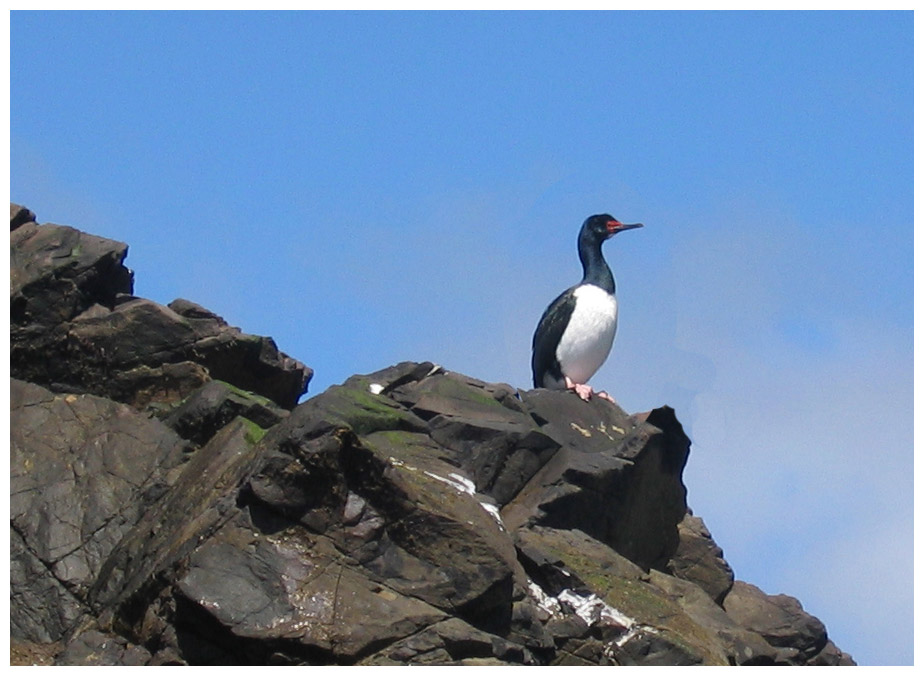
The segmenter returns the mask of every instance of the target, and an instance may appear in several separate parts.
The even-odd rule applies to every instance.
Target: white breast
[[[597,286],[587,284],[577,287],[574,292],[575,298],[575,308],[556,351],[556,356],[561,366],[563,374],[569,377],[574,383],[585,384],[600,367],[609,355],[616,332],[618,308],[616,298]]]

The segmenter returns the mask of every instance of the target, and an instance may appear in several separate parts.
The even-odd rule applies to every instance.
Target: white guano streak
[[[469,479],[457,473],[449,473],[449,479],[428,471],[424,471],[425,474],[437,480],[450,485],[461,493],[474,496],[476,492],[474,483]],[[499,510],[496,506],[487,502],[479,501],[480,506],[492,516],[502,530],[505,529]]]

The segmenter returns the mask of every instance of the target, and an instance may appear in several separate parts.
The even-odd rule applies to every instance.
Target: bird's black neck
[[[602,254],[602,241],[589,238],[581,237],[579,241],[579,256],[584,272],[581,284],[594,284],[611,294],[615,293],[615,282],[611,271]]]

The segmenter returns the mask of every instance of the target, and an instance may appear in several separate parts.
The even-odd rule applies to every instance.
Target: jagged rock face
[[[72,664],[657,664],[850,664],[851,660],[828,641],[823,625],[788,597],[771,597],[735,578],[703,522],[688,512],[682,476],[690,443],[669,407],[634,416],[599,398],[587,403],[568,392],[526,391],[479,381],[428,363],[404,363],[346,381],[292,409],[293,397],[308,368],[266,349],[269,342],[233,331],[212,313],[184,300],[167,306],[125,297],[124,246],[34,223],[32,212],[11,205],[11,237],[19,251],[12,290],[20,311],[11,328],[19,378],[11,381],[11,658],[15,663]],[[75,245],[92,256],[66,264],[54,253],[35,263],[25,253]],[[58,359],[52,367],[37,364],[41,354]],[[244,349],[251,339],[261,355]]]
[[[667,570],[674,576],[694,583],[706,591],[715,602],[721,605],[732,587],[734,580],[733,571],[723,557],[723,553],[701,519],[688,512],[678,526],[678,544],[668,564]]]
[[[140,407],[156,402],[175,403],[213,378],[265,396],[283,408],[292,408],[306,389],[312,373],[310,368],[278,351],[272,339],[243,333],[209,311],[181,298],[166,306],[132,296],[134,274],[122,264],[129,248],[125,244],[95,237],[66,226],[34,223],[34,213],[11,204],[11,372],[14,377],[51,387],[57,391],[88,392]]]

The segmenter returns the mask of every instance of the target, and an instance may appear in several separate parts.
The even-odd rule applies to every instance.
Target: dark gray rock
[[[834,643],[829,640],[821,651],[813,657],[808,660],[807,665],[812,666],[856,666],[856,663],[850,655],[840,650]]]
[[[797,599],[784,595],[767,595],[754,585],[736,581],[724,601],[724,607],[729,617],[739,625],[759,634],[777,650],[777,661],[790,664],[806,664],[825,650],[829,642],[824,625],[815,617],[805,612]],[[832,646],[817,662],[822,663],[829,659],[844,663],[853,662],[850,658]]]
[[[503,536],[500,525],[482,505],[457,468],[420,450],[437,448],[422,435],[427,425],[417,416],[398,405],[370,393],[355,382],[332,388],[295,409],[289,417],[267,434],[265,445],[277,449],[268,455],[266,464],[249,484],[255,498],[270,508],[317,531],[327,531],[353,551],[370,575],[439,608],[490,618],[495,611],[507,608],[512,582],[510,567],[516,559],[511,542]],[[382,519],[390,525],[378,542],[367,546],[356,534]]]
[[[518,572],[513,544],[503,527],[474,494],[470,479],[446,466],[442,470],[434,463],[420,467],[391,456],[386,448],[364,444],[353,449],[348,464],[351,485],[385,518],[387,536],[377,551],[370,550],[362,562],[372,575],[381,580],[389,579],[400,590],[459,616],[481,628],[506,627],[509,623],[513,586]],[[368,478],[377,476],[381,479],[373,485]]]
[[[504,519],[514,527],[528,522],[563,529],[580,528],[644,568],[663,569],[677,548],[679,540],[677,526],[686,512],[686,490],[682,482],[682,472],[689,450],[689,441],[669,407],[647,413],[647,420],[626,415],[622,410],[600,398],[585,402],[568,391],[534,390],[521,394],[530,414],[541,426],[541,431],[559,443],[562,447],[503,510]]]
[[[178,300],[166,306],[132,296],[133,273],[123,265],[128,245],[81,232],[70,227],[24,221],[30,214],[11,205],[11,223],[19,224],[11,232],[11,373],[15,377],[64,392],[97,394],[141,408],[152,402],[176,403],[212,378],[267,397],[282,408],[292,408],[306,390],[312,369],[280,352],[271,338],[244,334],[218,316],[188,301]]]
[[[668,564],[667,569],[672,575],[699,585],[716,603],[721,604],[734,583],[734,573],[724,558],[724,554],[713,539],[711,534],[701,519],[688,512],[678,526],[679,540],[677,549]]]
[[[11,528],[22,540],[13,551],[20,551],[19,563],[12,570],[11,586],[14,590],[11,607],[11,625],[23,632],[19,637],[32,640],[59,640],[79,614],[88,593],[109,554],[140,517],[144,510],[163,493],[169,470],[180,463],[185,445],[174,432],[159,422],[142,416],[125,405],[89,395],[56,395],[36,385],[11,380]],[[48,605],[47,622],[37,627],[35,600],[40,596]],[[34,588],[27,577],[40,563],[48,571]]]
[[[193,439],[210,439],[183,465],[165,463],[160,482],[79,588],[54,577],[32,586],[30,600],[55,612],[15,614],[14,630],[30,641],[67,640],[61,663],[87,662],[92,652],[101,663],[222,664],[845,664],[850,660],[817,631],[805,645],[776,634],[745,614],[728,612],[713,600],[722,578],[688,574],[692,581],[657,570],[675,571],[720,570],[721,555],[703,524],[686,513],[681,474],[689,443],[668,409],[633,418],[603,400],[586,403],[569,393],[516,393],[508,386],[487,384],[426,364],[405,363],[371,375],[354,377],[267,423],[269,431],[240,416],[214,433],[228,399],[238,395],[234,412],[250,411],[255,398],[213,381],[165,416]],[[46,565],[32,551],[20,544],[13,548],[17,580]],[[57,395],[35,387],[27,409],[102,399]],[[804,637],[806,619],[784,603],[793,636]],[[106,652],[85,649],[100,644],[104,637],[122,637]],[[639,543],[642,522],[653,545]],[[96,619],[100,634],[79,630]],[[183,309],[213,323],[206,310]],[[725,600],[733,608],[741,595],[732,591]]]
[[[219,430],[238,416],[248,419],[262,428],[267,429],[275,425],[288,415],[288,411],[277,406],[267,399],[242,390],[222,381],[213,380],[204,385],[163,416],[164,422],[182,437],[198,445],[204,444]]]
[[[470,476],[479,492],[490,496],[499,504],[505,504],[515,497],[527,482],[560,448],[560,444],[542,432],[513,388],[502,384],[488,384],[426,364],[418,370],[415,366],[416,379],[405,378],[401,385],[389,387],[388,397],[402,404],[427,421],[429,437],[441,448],[441,457]],[[353,382],[359,387],[371,385],[370,380],[387,380],[387,374],[374,375]]]
[[[16,229],[22,225],[29,223],[35,222],[36,218],[35,214],[28,209],[18,204],[10,203],[10,221],[11,231]]]
[[[53,382],[73,384],[142,408],[152,401],[176,401],[202,385],[206,379],[222,380],[270,399],[280,407],[292,407],[304,392],[311,374],[311,369],[277,351],[273,339],[245,334],[216,316],[183,316],[172,308],[143,299],[134,299],[117,305],[110,313],[85,314],[68,324],[62,343],[54,346],[66,351],[62,363],[68,366],[67,372],[49,372],[46,377]],[[106,373],[120,373],[118,378],[106,378]],[[189,304],[174,304],[186,310]]]
[[[360,436],[382,431],[426,432],[427,428],[426,422],[415,414],[387,397],[376,396],[356,383],[349,381],[341,386],[333,386],[320,395],[310,400],[311,406],[301,405],[280,428],[280,434],[285,434],[294,439],[339,427],[347,427]]]
[[[42,644],[50,644],[62,638],[89,617],[87,606],[58,579],[38,556],[31,551],[14,526],[10,528],[10,634],[13,639]]]
[[[189,568],[177,585],[185,601],[211,617],[218,643],[233,653],[236,637],[268,643],[287,642],[294,657],[311,661],[350,662],[412,634],[452,613],[484,626],[508,625],[517,556],[494,517],[479,502],[461,478],[453,478],[454,467],[435,459],[418,468],[407,455],[401,461],[390,453],[404,447],[402,436],[423,436],[424,422],[398,405],[381,402],[369,392],[347,385],[332,389],[302,405],[266,435],[260,445],[262,458],[239,501],[247,509],[190,555]],[[365,434],[358,438],[350,424]]]
[[[122,264],[129,248],[125,244],[87,234],[70,227],[51,224],[39,225],[27,221],[11,232],[10,256],[11,288],[11,346],[26,353],[12,352],[14,375],[20,362],[28,361],[28,346],[25,341],[73,318],[96,303],[111,307],[118,293],[132,293],[132,273]]]
[[[127,602],[157,575],[166,570],[213,533],[234,514],[238,490],[251,474],[260,458],[257,445],[264,431],[249,420],[237,418],[220,431],[181,468],[162,497],[141,516],[106,559],[89,596],[89,602],[100,613]]]
[[[239,388],[264,396],[283,408],[291,409],[306,390],[313,373],[311,368],[279,351],[272,338],[242,333],[239,329],[228,325],[221,317],[189,301],[178,299],[169,304],[170,308],[191,324],[197,338],[192,349],[199,357],[196,361],[206,367],[213,379],[225,381]]]
[[[540,664],[548,664],[554,657],[556,649],[555,634],[547,626],[550,616],[547,610],[543,609],[531,595],[526,590],[521,599],[514,601],[512,607],[510,629],[507,635],[509,640],[528,649]]]
[[[480,630],[457,618],[450,618],[434,624],[417,634],[396,643],[362,661],[362,665],[403,665],[407,664],[428,665],[487,665],[534,664],[531,654],[521,646]]]
[[[650,582],[664,592],[670,599],[678,604],[690,618],[700,626],[714,631],[723,645],[727,656],[731,664],[752,666],[777,664],[777,652],[761,635],[737,625],[711,597],[698,585],[683,579],[655,571],[651,571]]]
[[[291,642],[297,655],[326,654],[330,660],[354,660],[380,646],[393,643],[445,617],[445,613],[417,599],[399,594],[389,587],[373,582],[335,548],[327,538],[312,535],[302,528],[289,528],[266,536],[230,523],[191,557],[187,572],[178,583],[179,592],[210,614],[234,637],[271,642]]]

